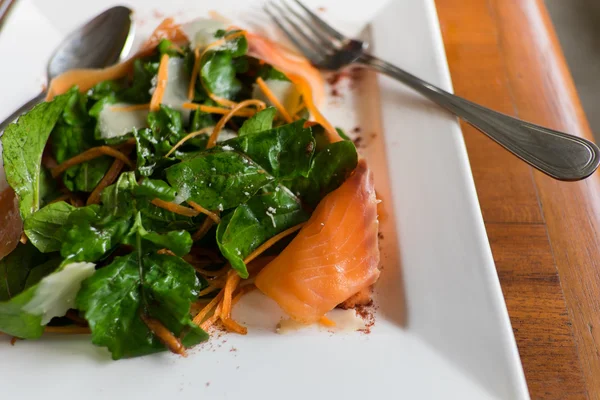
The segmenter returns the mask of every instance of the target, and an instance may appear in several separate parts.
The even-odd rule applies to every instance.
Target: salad
[[[208,330],[221,329],[246,335],[248,329],[232,318],[232,309],[243,294],[256,289],[275,300],[292,319],[305,324],[332,324],[323,315],[339,305],[350,307],[370,300],[370,289],[379,277],[377,201],[371,172],[351,141],[324,118],[316,107],[324,92],[320,74],[303,59],[264,38],[214,20],[198,20],[181,26],[166,18],[133,58],[104,70],[71,70],[50,82],[47,99],[8,127],[2,138],[4,168],[10,188],[0,194],[0,218],[3,222],[0,249],[0,332],[21,339],[35,339],[46,333],[90,333],[93,344],[108,348],[115,360],[168,350],[185,356],[186,349],[208,339]]]

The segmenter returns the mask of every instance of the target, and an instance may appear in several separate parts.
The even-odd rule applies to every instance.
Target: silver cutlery
[[[48,82],[65,71],[78,68],[103,68],[111,65],[128,55],[132,45],[135,30],[131,16],[132,10],[121,5],[107,10],[97,16],[68,35],[59,46],[49,61],[47,67],[47,74]],[[21,106],[0,124],[0,135],[6,127],[20,116],[44,100],[46,93],[42,92]]]
[[[297,6],[291,6],[287,1],[266,3],[265,10],[272,18],[275,23],[314,66],[327,70],[337,70],[351,64],[356,64],[376,70],[398,80],[472,125],[515,155],[537,169],[558,180],[573,181],[584,179],[593,173],[600,165],[600,150],[594,143],[582,138],[520,120],[484,107],[443,90],[367,52],[368,43],[346,37],[325,22],[298,0],[293,0]]]

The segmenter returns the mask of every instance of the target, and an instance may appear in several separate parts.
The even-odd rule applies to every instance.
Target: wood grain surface
[[[464,122],[462,126],[488,235],[517,341],[532,399],[600,399],[600,180],[598,172],[585,181],[576,183],[557,182],[522,163]],[[456,93],[491,108],[529,121],[588,138],[591,134],[549,17],[542,0],[436,0],[447,56]]]

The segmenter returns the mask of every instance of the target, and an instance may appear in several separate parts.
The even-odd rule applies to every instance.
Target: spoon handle
[[[19,117],[23,114],[30,110],[36,105],[44,100],[46,96],[46,92],[41,92],[33,98],[26,102],[3,121],[0,124],[0,136],[9,125],[9,124],[13,122]]]

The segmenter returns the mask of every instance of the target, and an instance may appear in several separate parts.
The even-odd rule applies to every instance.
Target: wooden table
[[[487,231],[532,398],[537,399],[600,399],[600,174],[596,173],[584,182],[570,183],[554,181],[521,162],[464,122],[462,126]],[[490,108],[539,124],[588,138],[591,133],[550,20],[542,0],[436,0],[451,74],[456,93]]]

